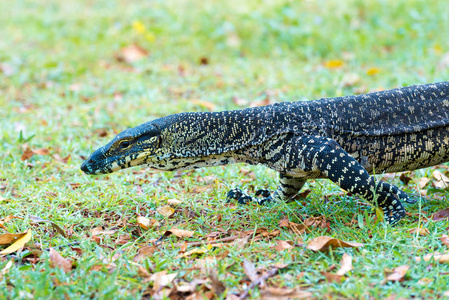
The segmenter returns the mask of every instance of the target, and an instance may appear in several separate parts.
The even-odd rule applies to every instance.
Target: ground
[[[165,115],[186,111],[228,110],[283,101],[306,100],[360,93],[408,85],[449,80],[449,13],[446,1],[225,1],[1,1],[0,4],[0,181],[0,234],[32,232],[22,252],[14,252],[0,259],[0,298],[73,299],[79,298],[120,299],[159,297],[207,297],[232,298],[245,292],[258,275],[250,267],[254,265],[264,275],[276,266],[279,270],[261,286],[251,287],[248,297],[255,299],[275,293],[270,288],[279,287],[279,293],[308,291],[316,298],[353,299],[439,298],[449,289],[449,265],[444,263],[416,261],[415,257],[449,250],[443,243],[449,220],[433,221],[431,215],[448,207],[444,178],[438,181],[449,170],[445,165],[404,174],[387,174],[379,176],[409,192],[428,195],[414,205],[407,205],[408,214],[398,226],[392,228],[379,221],[375,212],[361,200],[349,196],[327,180],[309,181],[305,188],[311,192],[295,203],[259,207],[255,205],[241,206],[224,201],[227,191],[237,186],[250,191],[265,187],[275,189],[277,178],[274,172],[259,166],[236,165],[185,172],[159,172],[144,168],[135,168],[104,176],[87,176],[79,170],[80,164],[93,150],[105,144],[119,131]],[[315,252],[307,248],[320,235],[363,244],[354,248],[334,248]],[[336,278],[344,253],[352,256],[352,270]],[[204,246],[190,243],[224,238],[229,240]],[[36,216],[62,227],[65,238],[48,222],[37,222]],[[310,224],[311,220],[317,221],[306,229],[290,222]],[[169,233],[174,228],[188,231]],[[156,238],[163,244],[154,247]]]

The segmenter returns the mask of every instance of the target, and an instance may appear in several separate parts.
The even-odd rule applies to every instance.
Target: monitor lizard
[[[265,106],[218,112],[187,112],[166,116],[123,131],[104,146],[95,151],[81,166],[81,170],[88,174],[103,174],[138,165],[146,165],[156,169],[172,171],[236,163],[261,164],[279,172],[279,186],[272,196],[265,190],[257,191],[263,197],[259,203],[271,200],[290,200],[300,191],[307,179],[328,178],[343,189],[383,210],[387,222],[393,225],[406,215],[401,199],[411,204],[418,201],[394,185],[375,179],[371,174],[405,171],[428,167],[449,161],[449,82],[437,83],[405,87],[359,95],[304,101],[277,103]],[[236,199],[241,203],[257,198],[247,195],[237,188],[228,192],[228,198]]]

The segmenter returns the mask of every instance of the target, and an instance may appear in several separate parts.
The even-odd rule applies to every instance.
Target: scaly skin
[[[261,164],[280,172],[280,185],[272,197],[276,199],[290,200],[302,187],[308,178],[328,178],[344,189],[378,207],[382,208],[389,223],[394,225],[406,214],[400,199],[414,203],[407,195],[396,187],[384,182],[378,182],[369,174],[387,172],[397,172],[428,167],[449,161],[449,81],[441,83],[413,86],[361,95],[324,99],[312,101],[279,103],[266,106],[232,111],[183,113],[163,117],[123,131],[110,142],[93,153],[80,167],[86,174],[103,174],[138,165],[145,165],[162,170],[181,170],[243,162],[251,164]],[[227,196],[245,201],[253,198],[233,189]],[[264,202],[271,199],[265,190],[261,192]]]

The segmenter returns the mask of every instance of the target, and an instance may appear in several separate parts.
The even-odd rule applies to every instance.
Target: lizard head
[[[105,174],[117,171],[126,168],[139,165],[146,164],[154,157],[162,153],[160,146],[161,144],[161,132],[157,125],[150,122],[136,127],[124,130],[111,140],[109,143],[93,152],[90,156],[81,166],[81,170],[87,174]]]

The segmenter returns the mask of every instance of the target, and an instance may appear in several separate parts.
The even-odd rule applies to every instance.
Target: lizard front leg
[[[255,192],[255,198],[245,193],[240,189],[236,188],[229,191],[227,197],[228,201],[232,199],[237,200],[239,204],[245,204],[251,201],[255,202],[261,205],[263,205],[272,201],[284,201],[289,202],[301,189],[305,185],[306,180],[293,177],[283,173],[279,173],[279,186],[272,196],[270,190],[266,189],[260,189]],[[262,195],[262,198],[258,197]]]
[[[407,202],[413,203],[406,193],[395,186],[384,182],[376,183],[374,177],[369,175],[367,171],[334,140],[321,137],[312,136],[305,142],[311,146],[309,154],[312,159],[312,168],[316,168],[324,175],[345,190],[350,192],[356,196],[363,198],[375,206],[381,208],[384,212],[386,220],[389,224],[394,225],[405,216],[405,210],[400,200],[404,200]]]

